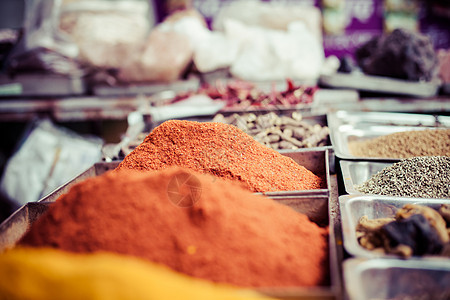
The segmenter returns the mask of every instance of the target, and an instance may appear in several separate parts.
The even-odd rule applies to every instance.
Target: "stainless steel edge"
[[[286,191],[259,193],[269,197],[283,197],[304,195],[305,196],[328,195],[330,187],[329,186],[329,177],[328,152],[329,146],[325,146],[323,147],[309,148],[293,150],[286,150],[279,153],[292,158],[298,163],[301,162],[301,165],[314,173],[322,174],[326,179],[327,183],[327,187],[323,189],[296,191]],[[59,187],[38,201],[41,202],[55,201],[60,196],[65,193],[75,184],[82,181],[87,178],[97,176],[102,174],[117,167],[120,161],[114,161],[110,162],[98,162],[65,184]]]
[[[341,222],[342,231],[343,245],[345,249],[351,256],[371,258],[382,256],[378,253],[372,253],[368,250],[361,247],[357,241],[355,228],[357,228],[351,220],[351,213],[349,207],[348,202],[356,196],[354,195],[345,195],[338,198],[340,210]]]
[[[28,207],[26,203],[16,211],[8,218],[0,224],[0,253],[7,249],[14,247],[17,242],[25,233],[28,227]]]
[[[332,175],[330,178],[330,191],[328,205],[329,231],[329,247],[330,265],[331,287],[337,300],[343,299],[344,292],[342,263],[344,259],[340,213],[339,208],[339,201],[338,196],[339,196],[337,175]]]
[[[330,129],[330,141],[338,158],[349,160],[388,161],[396,161],[400,158],[365,157],[353,156],[348,149],[348,139],[347,134],[352,133],[358,134],[362,138],[369,138],[401,131],[414,130],[437,129],[446,128],[450,127],[450,117],[445,116],[413,114],[386,112],[359,112],[339,111],[327,114],[327,122]],[[375,127],[377,131],[370,131],[374,129]]]
[[[414,82],[386,77],[360,74],[351,74],[338,73],[331,75],[324,75],[320,76],[319,81],[323,85],[336,88],[349,88],[366,91],[398,94],[419,97],[431,97],[437,94],[440,82],[437,81],[421,82],[422,81]]]
[[[420,114],[410,113],[388,112],[375,112],[353,111],[347,111],[339,110],[341,111],[332,112],[327,114],[327,121],[331,116],[333,120],[333,125],[338,123],[341,124],[352,124],[365,123],[382,125],[401,126],[416,126],[435,127],[450,125],[450,117],[440,115]]]
[[[330,151],[327,149],[325,149],[325,159],[324,157],[325,163],[325,170],[326,186],[329,194],[331,190],[330,167]]]
[[[417,290],[406,287],[397,285],[397,281],[401,281],[398,271],[394,275],[394,270],[399,271],[405,275],[413,275],[417,281],[417,274],[419,273],[429,281],[434,276],[440,277],[432,281],[435,287],[427,286],[423,284],[421,286],[430,291],[437,291],[441,290],[450,296],[450,286],[443,276],[450,278],[450,260],[445,261],[423,260],[408,260],[377,258],[372,259],[356,258],[350,258],[343,262],[345,289],[349,300],[390,299],[395,299],[395,295],[386,295],[395,293],[403,295],[402,299],[412,299],[416,297],[418,300]],[[427,298],[423,294],[420,299],[431,299],[429,294]],[[374,291],[378,295],[370,294],[370,290]],[[409,287],[415,283],[410,282]]]
[[[96,176],[95,171],[95,163],[94,165],[90,167],[79,175],[75,177],[74,178],[63,185],[59,187],[52,192],[45,196],[36,202],[51,202],[55,201],[62,195],[68,192],[68,191],[73,185],[86,179],[91,177]]]
[[[355,184],[354,184],[349,170],[351,162],[349,161],[344,161],[342,160],[339,162],[340,164],[342,174],[342,178],[344,185],[345,191],[349,194],[358,194],[359,192],[354,188]]]
[[[329,286],[302,287],[268,287],[259,289],[255,289],[267,295],[287,300],[295,299],[310,300],[330,300],[334,299],[339,300],[342,291],[341,284],[341,274],[336,271],[339,267],[340,261],[337,257],[332,243],[335,243],[333,231],[330,231],[329,240],[330,246],[329,255],[330,261],[329,265],[330,279],[331,281]],[[14,247],[15,245],[26,232],[31,224],[41,216],[47,209],[52,202],[37,202],[35,203],[28,203],[7,220],[0,225],[0,253],[6,249]],[[332,226],[333,219],[329,219],[328,201],[328,197],[321,195],[320,196],[302,197],[293,197],[274,200],[295,210],[305,214],[313,221],[321,223],[325,220]]]
[[[356,190],[355,186],[363,183],[369,179],[374,175],[385,168],[400,160],[390,162],[376,161],[351,161],[341,160],[340,164],[345,190],[348,194],[364,194]]]
[[[297,191],[285,191],[271,192],[261,193],[270,198],[303,195],[329,195],[330,189],[330,179],[329,156],[329,152],[328,152],[331,147],[326,146],[324,147],[310,148],[291,150],[287,150],[279,151],[279,153],[285,156],[292,158],[295,162],[309,170],[315,174],[324,177],[326,181],[326,188],[322,189],[309,190]]]

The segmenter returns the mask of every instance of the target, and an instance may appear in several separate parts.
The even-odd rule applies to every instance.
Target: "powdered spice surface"
[[[365,157],[399,158],[409,158],[417,156],[450,156],[450,129],[429,129],[425,130],[419,130],[398,132],[362,141],[353,141],[349,142],[349,150],[354,156]]]
[[[43,216],[35,222],[19,244],[34,247],[50,247],[81,253],[105,251],[135,256],[166,265],[174,270],[196,277],[213,281],[248,287],[279,286],[313,286],[321,284],[326,274],[327,248],[327,230],[310,221],[306,216],[263,196],[256,195],[234,183],[218,179],[207,175],[195,174],[188,170],[175,167],[159,172],[116,171],[92,178],[78,184],[52,204]],[[191,192],[185,195],[192,205],[183,208],[175,204],[169,192],[170,181],[187,175],[193,176]],[[186,193],[188,189],[180,189],[180,193]]]
[[[135,150],[125,157],[117,169],[154,170],[160,170],[172,166],[178,166],[230,180],[240,181],[250,190],[256,192],[285,191],[321,189],[323,180],[304,167],[299,165],[293,160],[259,143],[235,126],[219,123],[184,121],[172,120],[166,122],[155,128]]]

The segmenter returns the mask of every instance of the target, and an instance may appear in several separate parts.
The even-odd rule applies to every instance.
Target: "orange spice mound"
[[[240,181],[250,190],[254,192],[285,191],[320,189],[322,185],[323,180],[304,167],[299,165],[291,159],[259,143],[240,129],[232,125],[217,123],[170,120],[155,128],[135,150],[125,157],[117,169],[154,170],[160,170],[172,166],[184,167],[202,173],[206,173],[229,180]]]
[[[19,244],[34,247],[51,247],[73,252],[83,253],[105,251],[135,256],[166,265],[174,270],[194,277],[246,287],[313,286],[324,284],[327,279],[327,230],[310,221],[307,216],[264,196],[256,195],[237,184],[176,167],[151,173],[126,170],[111,172],[81,182],[51,205],[46,213],[34,223]],[[191,192],[186,195],[182,207],[176,197],[171,196],[173,181],[186,183]]]

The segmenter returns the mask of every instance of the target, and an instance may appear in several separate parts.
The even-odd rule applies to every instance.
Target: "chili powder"
[[[68,251],[81,253],[107,251],[140,257],[167,266],[176,271],[198,278],[245,287],[280,286],[315,286],[322,283],[327,274],[326,269],[328,245],[326,228],[322,228],[309,220],[307,216],[263,196],[254,194],[235,183],[196,173],[189,170],[175,167],[156,172],[114,171],[81,182],[51,205],[46,213],[34,223],[19,244],[36,247],[53,247]],[[175,205],[169,195],[168,187],[173,178],[186,175],[195,176],[197,184],[188,195],[191,199],[192,206],[182,207]]]
[[[152,131],[137,148],[124,158],[117,169],[153,170],[160,170],[172,166],[184,167],[202,173],[206,173],[229,180],[236,180],[241,182],[249,189],[254,192],[285,191],[321,189],[323,180],[304,167],[298,164],[293,160],[259,143],[243,131],[232,125],[218,123],[171,120],[163,123]]]

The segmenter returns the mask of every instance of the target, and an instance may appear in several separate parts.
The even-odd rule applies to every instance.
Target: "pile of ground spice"
[[[450,198],[450,157],[440,156],[430,156],[426,157],[415,157],[406,159],[387,167],[375,174],[368,180],[362,184],[355,186],[355,189],[363,193],[396,196],[402,196],[428,198]]]
[[[352,155],[360,157],[405,158],[417,156],[450,156],[450,129],[429,129],[427,130],[407,131],[395,133],[363,141],[355,141],[349,142],[349,149]]]
[[[21,300],[25,299],[42,300],[56,299],[71,300],[149,300],[170,300],[174,299],[193,300],[268,300],[272,299],[258,294],[256,291],[233,288],[227,285],[221,285],[186,276],[163,267],[137,258],[109,253],[77,254],[52,249],[16,248],[0,255],[0,299]]]
[[[154,129],[136,149],[126,156],[117,169],[154,170],[160,170],[172,166],[184,167],[202,173],[206,173],[229,180],[236,180],[245,184],[249,190],[256,192],[321,189],[323,180],[293,160],[259,143],[241,130],[234,126],[226,124],[209,122],[202,123],[190,121],[171,120],[165,122]]]
[[[49,207],[48,211],[34,223],[19,244],[23,246],[42,247],[53,247],[68,251],[84,253],[88,252],[105,251],[140,257],[169,267],[174,270],[194,277],[246,287],[295,286],[315,286],[322,283],[327,274],[327,230],[310,221],[307,216],[263,196],[257,195],[243,188],[239,184],[196,173],[189,170],[175,167],[156,172],[141,172],[126,170],[109,172],[76,185]]]

